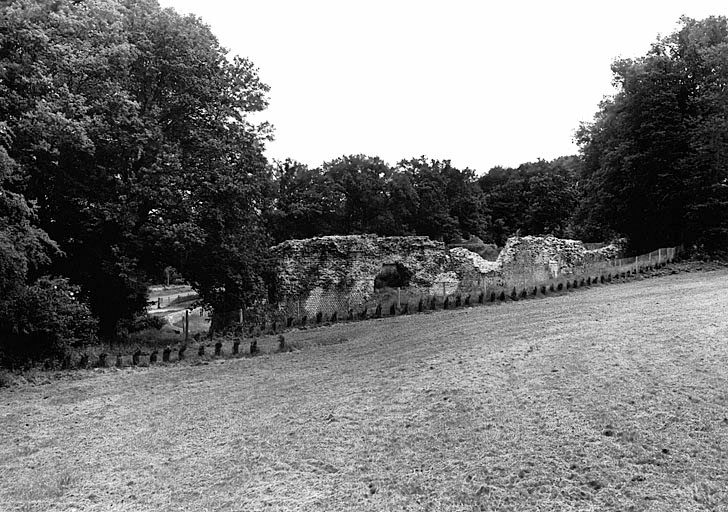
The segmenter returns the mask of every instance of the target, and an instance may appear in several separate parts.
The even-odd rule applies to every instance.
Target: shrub
[[[133,333],[146,330],[160,330],[167,323],[164,317],[160,316],[155,316],[144,313],[135,316],[132,320],[124,322],[125,321],[120,322],[120,327],[127,330],[129,333]]]
[[[68,279],[55,279],[43,277],[31,285],[21,288],[13,295],[0,302],[0,360],[6,365],[62,356],[70,346],[96,341],[97,323],[87,306],[79,300],[79,288],[69,284]]]

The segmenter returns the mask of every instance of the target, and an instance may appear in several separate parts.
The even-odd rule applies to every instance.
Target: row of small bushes
[[[45,368],[78,368],[120,366],[161,363],[184,360],[189,347],[185,342],[173,349],[174,337],[153,341],[134,338],[139,345],[146,345],[145,351],[139,348],[129,355],[127,345],[123,344],[116,349],[80,351],[78,347],[95,340],[82,338],[95,332],[95,322],[86,308],[74,298],[75,289],[64,282],[48,281],[18,302],[31,308],[33,316],[28,313],[28,324],[43,327],[5,338],[0,347],[5,366],[21,366],[30,359],[45,362]],[[306,328],[346,321],[358,321],[367,319],[427,312],[533,298],[627,278],[638,272],[634,270],[629,272],[608,273],[604,275],[581,277],[528,288],[511,288],[510,293],[503,289],[489,292],[480,290],[465,294],[420,297],[416,303],[379,303],[372,309],[365,307],[358,311],[350,309],[344,315],[337,312],[326,315],[320,312],[313,316],[292,317],[246,326],[246,334],[251,337],[248,355],[257,354],[257,337],[264,333],[273,334],[295,328]],[[141,333],[155,331],[161,327],[159,317],[144,317],[129,326]],[[230,356],[244,355],[241,346],[243,342],[240,337],[231,341]],[[211,349],[208,355],[222,356],[222,341],[218,339],[214,344],[210,342]],[[200,344],[200,334],[193,336],[199,355],[205,355],[205,345]],[[158,345],[159,341],[170,344],[163,348]],[[653,271],[654,267],[645,267],[643,271]],[[237,335],[243,334],[241,325]],[[286,347],[281,340],[281,351]]]
[[[246,341],[240,338],[219,338],[213,343],[207,344],[200,342],[198,338],[193,346],[185,343],[174,346],[168,345],[163,348],[148,348],[144,350],[137,348],[132,354],[125,354],[123,350],[114,352],[102,351],[97,353],[93,351],[70,351],[59,359],[47,359],[44,363],[43,370],[53,370],[83,369],[139,366],[151,366],[159,364],[175,363],[187,360],[198,360],[210,358],[235,357],[246,357],[258,355],[261,351],[257,337]],[[284,336],[279,335],[275,351],[280,352],[289,351],[296,347],[286,343]]]

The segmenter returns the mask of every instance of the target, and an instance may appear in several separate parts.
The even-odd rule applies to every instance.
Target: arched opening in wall
[[[412,272],[408,269],[400,262],[394,263],[386,263],[382,265],[382,268],[375,278],[374,286],[375,290],[380,290],[386,288],[405,288],[409,286],[412,275]]]

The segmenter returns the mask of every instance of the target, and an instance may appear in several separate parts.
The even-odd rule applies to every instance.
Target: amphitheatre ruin
[[[364,304],[381,288],[402,288],[412,292],[430,296],[481,293],[500,295],[530,294],[544,287],[563,289],[579,285],[583,279],[603,279],[619,273],[639,271],[640,267],[659,265],[675,258],[675,249],[661,249],[651,254],[624,259],[620,246],[612,244],[591,250],[581,241],[545,236],[510,237],[495,261],[487,261],[478,254],[462,247],[448,248],[444,243],[421,236],[381,237],[374,235],[350,235],[346,236],[329,236],[300,240],[289,240],[271,248],[276,262],[277,291],[284,309],[295,303],[298,314],[311,315],[319,313],[328,315]]]

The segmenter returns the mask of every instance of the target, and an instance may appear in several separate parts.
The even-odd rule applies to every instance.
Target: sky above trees
[[[232,2],[225,0],[160,0],[161,5],[201,17],[230,52],[250,59],[259,67],[261,80],[271,86],[270,107],[259,115],[275,125],[275,141],[268,144],[267,157],[279,159],[289,157],[314,166],[345,154],[375,154],[391,164],[404,157],[424,155],[452,161],[458,168],[470,167],[482,173],[496,165],[513,166],[540,158],[549,159],[578,152],[573,138],[580,121],[590,121],[604,95],[612,94],[610,65],[615,58],[642,56],[659,34],[671,34],[682,14],[695,18],[728,14],[726,2],[710,0],[637,2],[630,0],[595,3],[579,1],[488,2],[455,0],[448,2],[414,0],[341,2],[337,0]]]

